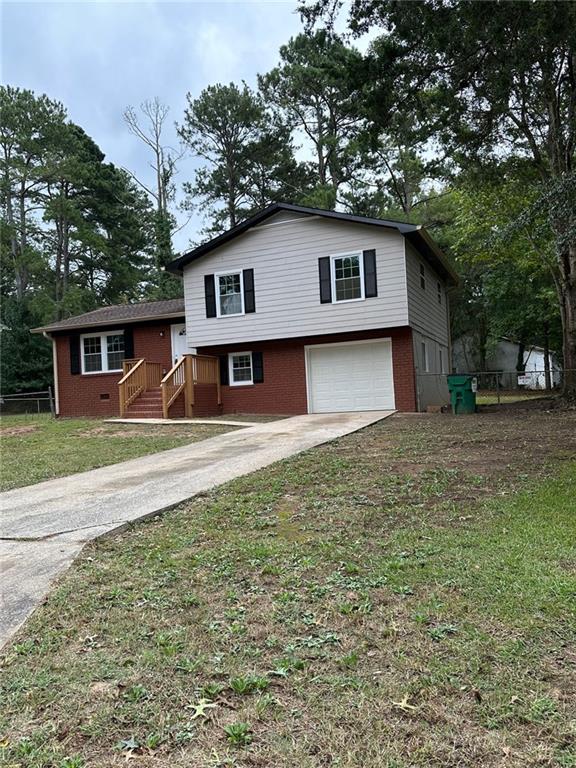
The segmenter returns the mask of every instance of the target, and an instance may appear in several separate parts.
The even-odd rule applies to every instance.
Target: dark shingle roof
[[[37,333],[43,332],[62,331],[97,326],[106,326],[118,323],[135,323],[149,320],[178,317],[184,315],[184,298],[168,300],[115,305],[104,307],[79,315],[55,322],[51,324],[32,330]]]
[[[181,275],[184,267],[189,263],[198,259],[264,221],[280,211],[287,211],[360,224],[394,229],[399,232],[434,266],[436,270],[446,278],[447,282],[454,285],[458,284],[458,276],[441,250],[422,226],[391,220],[387,220],[353,215],[339,212],[284,203],[274,203],[229,230],[179,257],[173,261],[167,266],[167,270],[175,274]]]

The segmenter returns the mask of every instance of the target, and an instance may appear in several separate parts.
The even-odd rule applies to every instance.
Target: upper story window
[[[240,271],[231,273],[221,273],[216,275],[217,287],[217,306],[218,316],[236,315],[240,315],[244,313],[244,300],[242,280],[242,273]]]
[[[331,256],[331,260],[332,294],[334,302],[352,301],[364,299],[364,286],[363,263],[362,254],[358,253]]]
[[[86,334],[81,337],[82,367],[82,373],[116,372],[121,371],[124,358],[124,335],[122,331],[115,331],[102,334]]]
[[[420,285],[423,290],[425,290],[426,286],[425,271],[424,265],[420,264]]]

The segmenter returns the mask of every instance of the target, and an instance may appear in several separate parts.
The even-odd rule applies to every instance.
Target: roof
[[[180,317],[184,315],[184,298],[168,300],[114,305],[104,307],[79,315],[55,322],[45,326],[33,329],[34,333],[71,330],[89,327],[136,323],[151,320]]]
[[[208,254],[215,249],[227,243],[281,211],[288,211],[365,225],[381,227],[398,231],[421,253],[450,284],[454,285],[458,284],[458,275],[450,264],[440,248],[422,226],[398,221],[359,216],[328,210],[307,207],[283,203],[274,203],[254,215],[246,220],[213,239],[182,255],[167,266],[167,270],[175,274],[182,274],[183,268],[188,264]]]

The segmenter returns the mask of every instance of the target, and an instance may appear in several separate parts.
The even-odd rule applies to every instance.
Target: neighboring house
[[[506,389],[514,389],[520,386],[529,389],[545,389],[545,352],[543,348],[535,345],[527,346],[502,336],[487,352],[485,371],[498,374],[499,385]],[[453,345],[453,366],[455,371],[459,373],[475,373],[480,371],[475,339],[471,336],[463,336],[455,341]],[[561,382],[562,369],[556,354],[549,351],[549,361],[552,386],[557,387]],[[520,355],[522,359],[524,373],[519,383],[517,367]]]
[[[184,279],[187,351],[199,355],[189,364],[193,383],[186,397],[196,415],[209,411],[292,414],[339,411],[390,409],[414,411],[449,402],[446,381],[450,351],[447,290],[458,278],[435,243],[421,226],[275,203],[238,226],[178,258],[167,268]],[[85,369],[87,356],[93,354],[86,315],[41,329],[62,340],[72,324],[80,342],[81,370],[75,374],[66,370],[66,341],[55,344],[62,360],[58,367],[60,388],[71,386],[75,376],[91,376]],[[94,413],[60,394],[60,414]],[[184,373],[175,372],[164,384],[168,396],[182,390]],[[143,343],[124,348],[125,357],[153,356]],[[100,348],[117,342],[100,337]],[[77,393],[84,385],[78,380],[72,385]],[[195,388],[204,386],[201,404]],[[108,308],[100,312],[116,312],[118,308]],[[208,371],[208,362],[219,363]],[[117,330],[128,328],[119,321]],[[98,389],[88,384],[91,393]]]

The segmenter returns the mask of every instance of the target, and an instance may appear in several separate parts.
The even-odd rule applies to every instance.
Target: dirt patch
[[[0,436],[18,436],[32,433],[38,431],[38,427],[30,425],[31,426],[24,426],[1,428],[0,431]]]

